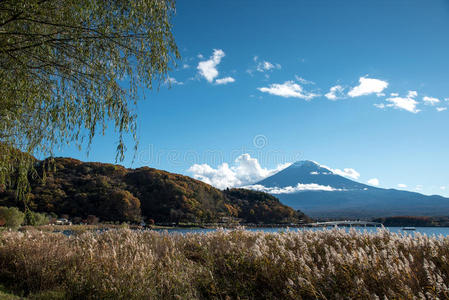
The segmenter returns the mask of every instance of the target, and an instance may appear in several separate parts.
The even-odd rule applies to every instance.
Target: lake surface
[[[403,230],[402,227],[383,227],[393,233],[410,234],[421,233],[430,236],[434,235],[437,236],[441,235],[445,236],[449,236],[449,227],[414,227],[417,229],[413,231]],[[312,231],[331,230],[333,227],[304,227],[302,228],[245,228],[245,230],[252,231],[260,231],[272,233],[284,232],[288,230],[293,232],[298,231]],[[178,234],[197,233],[201,234],[218,230],[216,229],[190,228],[174,228],[172,229],[154,229],[154,230],[163,232],[167,231],[169,233]],[[338,227],[339,229],[343,229],[347,231],[351,228],[353,228],[361,232],[374,233],[382,229],[379,227]]]

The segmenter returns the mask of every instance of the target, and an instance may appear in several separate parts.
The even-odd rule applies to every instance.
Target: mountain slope
[[[239,192],[233,190],[222,191],[202,182],[189,177],[147,167],[135,169],[128,169],[118,165],[100,163],[84,162],[69,158],[56,158],[52,160],[37,161],[36,168],[38,174],[43,174],[44,168],[48,169],[46,173],[46,178],[44,182],[31,177],[32,189],[30,195],[30,206],[34,211],[60,214],[67,214],[71,217],[85,218],[89,215],[94,215],[105,221],[128,221],[135,222],[140,220],[142,216],[153,219],[157,222],[214,222],[229,216],[240,218],[244,221],[267,223],[295,222],[305,217],[304,215],[280,203],[278,199],[267,194],[253,191]],[[15,198],[14,191],[0,191],[0,206],[18,206],[23,208],[23,204]],[[256,218],[248,212],[256,212]]]
[[[311,161],[301,161],[293,164],[289,167],[257,183],[254,188],[270,192],[276,195],[283,203],[296,209],[300,209],[312,217],[333,218],[340,218],[345,217],[360,218],[401,215],[411,215],[434,216],[449,215],[449,199],[439,196],[428,196],[417,193],[392,189],[382,189],[359,183],[336,174],[330,169]],[[288,190],[284,187],[298,188]]]
[[[330,169],[324,167],[313,161],[300,161],[293,164],[287,168],[257,183],[267,187],[272,187],[295,186],[299,183],[304,184],[317,184],[325,186],[330,186],[336,189],[354,189],[373,188],[370,186],[359,183],[333,173]]]

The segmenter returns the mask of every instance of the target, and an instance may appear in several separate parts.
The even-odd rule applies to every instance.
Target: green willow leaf
[[[28,191],[27,175],[34,163],[32,155],[51,156],[54,148],[61,145],[73,143],[79,147],[89,145],[97,133],[103,133],[108,123],[113,123],[118,134],[117,159],[123,160],[125,149],[125,137],[129,134],[135,137],[136,129],[135,107],[138,89],[143,87],[152,88],[165,80],[169,71],[175,66],[179,55],[172,33],[171,20],[175,11],[174,0],[135,0],[131,1],[117,0],[2,0],[0,6],[0,189],[16,189],[20,197],[25,197]]]

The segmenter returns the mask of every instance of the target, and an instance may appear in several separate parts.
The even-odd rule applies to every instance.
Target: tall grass
[[[185,235],[159,233],[150,231],[142,232],[120,229],[97,234],[88,232],[73,236],[44,232],[2,232],[0,238],[0,283],[14,291],[21,291],[26,294],[49,291],[60,291],[61,297],[72,299],[262,299],[420,299],[449,298],[449,238],[443,237],[436,238],[418,234],[414,236],[393,234],[385,230],[374,234],[362,234],[354,230],[348,233],[340,230],[289,232],[277,234],[239,230]]]

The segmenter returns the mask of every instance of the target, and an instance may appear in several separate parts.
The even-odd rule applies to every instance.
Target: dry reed
[[[206,234],[167,234],[150,231],[133,231],[124,228],[101,233],[87,232],[74,236],[37,231],[0,233],[0,284],[26,294],[57,290],[67,299],[400,299],[449,299],[449,237],[428,237],[424,235],[401,235],[383,231],[373,234],[339,230],[289,232],[276,234],[241,230],[226,231],[220,230]]]

